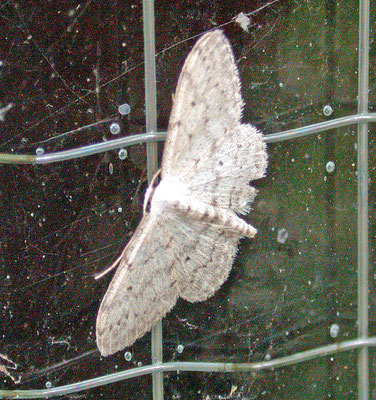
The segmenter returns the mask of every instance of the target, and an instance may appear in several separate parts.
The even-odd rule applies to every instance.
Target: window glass
[[[259,362],[357,338],[357,125],[353,124],[295,139],[268,143],[269,165],[266,178],[256,182],[259,191],[250,214],[244,217],[259,230],[254,240],[243,239],[229,279],[211,299],[193,305],[181,299],[163,321],[163,361],[234,362]],[[95,318],[113,272],[96,282],[94,275],[110,265],[125,246],[141,219],[144,192],[148,181],[145,144],[138,145],[83,158],[46,165],[0,164],[0,281],[0,369],[12,376],[0,375],[1,388],[10,390],[51,388],[151,364],[151,334],[146,335],[129,348],[110,357],[101,358],[95,344]],[[145,132],[144,57],[142,2],[119,1],[5,2],[0,9],[0,152],[14,154],[52,153]],[[357,0],[241,2],[214,0],[198,2],[155,2],[155,21],[158,115],[158,131],[166,131],[178,75],[186,57],[200,35],[218,26],[231,41],[240,73],[244,103],[244,121],[254,124],[267,135],[357,114],[358,103],[358,4]],[[164,397],[175,399],[243,398],[290,399],[304,392],[306,399],[355,398],[357,389],[357,350],[256,373],[165,372]],[[129,398],[152,399],[152,379],[149,374],[82,392],[87,398]],[[374,248],[374,127],[370,124],[370,240],[372,265]],[[370,319],[374,319],[374,270],[370,272]],[[370,97],[375,97],[371,78]],[[371,72],[374,65],[371,47]]]

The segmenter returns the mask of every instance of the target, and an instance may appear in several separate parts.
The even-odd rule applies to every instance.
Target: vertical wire
[[[325,195],[325,209],[326,231],[327,237],[325,247],[325,273],[331,282],[339,280],[338,260],[336,256],[337,242],[336,226],[337,216],[336,208],[337,198],[337,193],[336,189],[338,177],[336,171],[326,174]],[[326,65],[325,84],[325,103],[333,106],[336,89],[336,71],[338,60],[336,56],[337,2],[337,0],[325,0],[325,61]],[[327,322],[331,325],[339,322],[336,310],[339,298],[339,293],[334,287],[330,287],[326,304],[326,312]],[[325,366],[327,377],[325,390],[328,397],[336,398],[338,393],[336,382],[336,372],[333,368],[333,363],[328,359],[326,359]],[[325,137],[325,157],[326,161],[332,160],[336,163],[336,132],[331,131]],[[328,331],[328,337],[329,341],[334,341],[330,336]]]
[[[143,19],[144,41],[145,63],[145,101],[146,123],[146,133],[157,132],[157,115],[156,78],[155,53],[155,36],[154,13],[154,0],[143,0]],[[163,362],[162,333],[162,323],[158,322],[152,329],[152,363],[154,364]],[[158,167],[158,161],[157,142],[147,143],[147,174],[149,183],[156,172]],[[153,400],[163,400],[163,372],[156,372],[152,374],[153,394]]]
[[[157,117],[156,82],[155,49],[154,7],[154,0],[143,0],[144,37],[145,69],[145,102],[146,124],[146,133],[157,132]],[[147,171],[149,184],[158,169],[158,161],[157,142],[147,143]]]
[[[363,338],[368,337],[368,309],[369,305],[368,294],[369,289],[368,284],[369,267],[368,262],[369,249],[368,248],[368,123],[365,122],[358,125],[358,136],[357,140],[358,148],[358,215],[358,337]],[[359,51],[358,82],[358,113],[365,113],[368,111],[369,69],[369,0],[360,0],[359,7]],[[369,400],[369,352],[368,347],[364,347],[359,351],[358,358],[358,398],[361,400]]]

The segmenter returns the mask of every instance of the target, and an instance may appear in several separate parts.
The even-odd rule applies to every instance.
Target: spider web
[[[250,218],[259,231],[256,241],[244,240],[229,280],[211,300],[193,306],[181,300],[164,322],[164,360],[169,361],[216,361],[239,362],[266,360],[356,336],[355,221],[354,197],[356,192],[354,132],[348,129],[330,136],[316,135],[307,139],[270,146],[270,167],[267,179],[259,185],[259,193]],[[4,375],[1,386],[10,390],[53,387],[144,365],[150,364],[150,336],[146,335],[127,351],[105,359],[101,358],[95,344],[95,317],[110,277],[98,282],[93,279],[94,274],[109,265],[129,239],[141,216],[143,195],[146,183],[146,154],[142,144],[128,148],[128,157],[123,161],[115,152],[44,166],[0,165],[0,216],[2,223],[0,245],[0,333],[1,371],[22,379],[18,385]],[[0,152],[17,153],[54,152],[114,138],[112,124],[117,124],[123,136],[145,132],[142,15],[142,4],[127,2],[70,2],[38,4],[7,1],[1,5],[0,76]],[[247,33],[233,22],[237,15],[257,8],[255,2],[245,11],[225,2],[212,0],[198,4],[182,3],[172,10],[165,1],[158,5],[157,25],[158,121],[160,130],[166,129],[171,105],[171,98],[182,63],[193,42],[186,40],[215,27],[224,25],[234,47],[242,76],[247,118],[268,133],[320,121],[327,88],[322,86],[321,67],[329,64],[322,52],[327,45],[323,42],[313,46],[311,58],[319,59],[319,67],[307,57],[312,37],[291,34],[291,29],[309,21],[312,32],[318,32],[324,17],[322,8],[314,9],[293,1],[267,7],[251,18]],[[277,398],[282,393],[298,393],[310,382],[310,390],[318,397],[324,393],[349,394],[354,390],[355,356],[350,353],[295,367],[261,373],[253,379],[245,374],[166,373],[166,392],[170,398],[252,398],[263,396]],[[151,398],[151,384],[148,377],[140,377],[87,392],[94,399],[100,394],[111,397],[120,390],[125,398],[136,391],[139,398]],[[340,114],[352,113],[356,105],[349,88],[349,100],[336,96]],[[130,115],[120,115],[118,106],[130,103]],[[335,160],[337,173],[331,174],[326,168],[328,160]]]

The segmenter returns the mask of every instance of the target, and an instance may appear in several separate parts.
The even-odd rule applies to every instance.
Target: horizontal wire
[[[0,397],[10,399],[20,399],[43,398],[68,394],[90,389],[128,379],[151,374],[157,372],[177,372],[188,371],[229,373],[250,372],[257,372],[261,370],[279,368],[297,364],[317,358],[340,353],[346,351],[376,346],[376,335],[375,337],[361,338],[345,341],[324,346],[271,360],[251,363],[222,363],[200,362],[170,362],[145,366],[131,369],[75,383],[47,389],[15,390],[0,390]]]
[[[75,149],[52,153],[40,155],[0,153],[0,163],[9,164],[47,164],[69,160],[83,157],[142,143],[165,140],[166,132],[140,134],[117,139],[85,146]],[[376,121],[376,113],[365,113],[352,115],[298,128],[276,133],[266,135],[265,140],[267,143],[276,142],[298,138],[317,133],[341,127],[364,122],[372,122]]]

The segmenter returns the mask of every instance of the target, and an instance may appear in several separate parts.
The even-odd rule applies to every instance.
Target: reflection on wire
[[[0,153],[0,163],[15,164],[47,164],[69,160],[83,157],[96,154],[115,149],[142,143],[157,141],[164,141],[166,134],[164,133],[150,133],[146,134],[140,134],[117,139],[85,146],[75,149],[41,155],[19,154]]]
[[[0,163],[13,164],[46,164],[70,160],[96,154],[107,151],[142,143],[157,141],[163,141],[166,136],[166,132],[140,134],[86,146],[75,149],[52,153],[40,155],[0,153]],[[275,142],[293,139],[341,127],[359,123],[376,121],[376,113],[367,113],[363,114],[357,114],[331,120],[303,127],[272,134],[266,135],[265,142]]]
[[[0,390],[0,398],[25,399],[49,397],[68,394],[90,389],[100,386],[113,383],[127,379],[146,375],[158,372],[181,371],[218,372],[222,373],[233,372],[246,372],[283,367],[311,360],[316,358],[351,350],[373,346],[376,346],[376,337],[369,337],[369,338],[349,340],[305,351],[288,356],[266,361],[251,363],[226,363],[192,362],[174,362],[151,365],[127,370],[107,375],[84,381],[49,389],[23,390]]]

